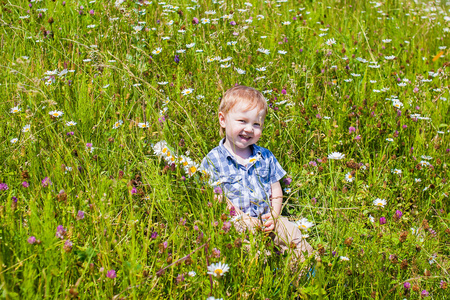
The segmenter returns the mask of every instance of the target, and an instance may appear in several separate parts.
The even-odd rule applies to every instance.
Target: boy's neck
[[[240,163],[247,159],[251,156],[253,152],[252,149],[252,145],[247,147],[244,149],[238,149],[234,147],[233,147],[228,143],[227,143],[225,138],[224,146]]]

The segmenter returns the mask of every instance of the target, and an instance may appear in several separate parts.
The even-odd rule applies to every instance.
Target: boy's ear
[[[219,112],[218,116],[219,118],[219,123],[222,128],[225,128],[226,127],[225,116],[223,112]]]

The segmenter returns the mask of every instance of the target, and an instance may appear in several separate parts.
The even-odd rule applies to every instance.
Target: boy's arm
[[[283,195],[281,186],[279,182],[279,180],[271,185],[272,193],[271,201],[272,215],[275,217],[279,216],[281,213],[283,199]]]
[[[276,220],[281,213],[283,197],[283,195],[280,183],[277,181],[271,185],[272,192],[271,203],[271,211],[268,213],[263,215],[262,218],[268,220],[264,222],[265,229],[263,230],[267,232],[274,230]]]

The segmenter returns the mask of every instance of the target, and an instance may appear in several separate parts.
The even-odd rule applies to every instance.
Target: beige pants
[[[274,230],[270,234],[275,244],[279,246],[283,252],[288,251],[290,247],[295,255],[293,262],[301,261],[302,263],[305,259],[303,253],[307,252],[308,257],[312,255],[314,251],[310,244],[306,242],[306,240],[302,238],[302,233],[295,224],[291,222],[285,217],[279,216],[276,220]],[[233,223],[237,231],[242,232],[248,229],[253,232],[257,227],[261,228],[262,224],[258,218],[248,216],[234,206],[235,209],[239,217]],[[230,201],[227,205],[233,205]]]

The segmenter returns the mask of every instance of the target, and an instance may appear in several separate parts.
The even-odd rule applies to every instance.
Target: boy
[[[287,174],[269,150],[256,145],[262,133],[265,117],[267,113],[267,102],[261,93],[253,88],[244,86],[235,86],[227,91],[221,101],[218,114],[220,127],[220,134],[225,136],[218,146],[209,152],[202,162],[202,167],[210,176],[211,185],[221,188],[230,208],[234,208],[238,214],[238,221],[233,222],[238,231],[242,231],[246,228],[252,230],[257,227],[263,228],[264,231],[270,233],[274,240],[284,251],[289,247],[293,248],[297,258],[304,260],[302,253],[307,251],[310,256],[313,251],[312,247],[304,240],[298,227],[280,215],[282,207],[282,191],[279,180]]]

